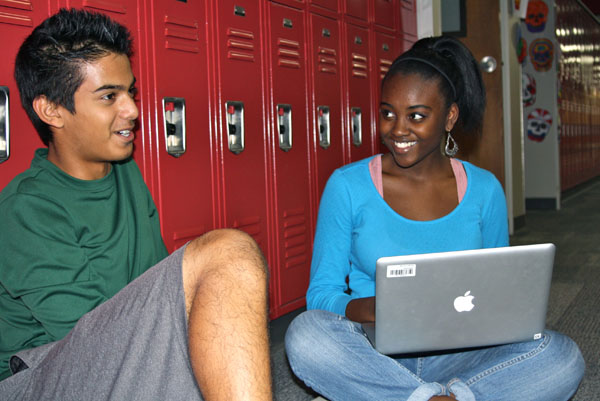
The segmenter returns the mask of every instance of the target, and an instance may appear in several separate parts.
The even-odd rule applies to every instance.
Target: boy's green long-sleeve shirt
[[[63,338],[83,315],[111,297],[130,282],[168,254],[161,237],[158,213],[137,166],[133,160],[114,164],[109,174],[102,179],[90,181],[78,180],[64,173],[47,159],[47,149],[38,149],[29,169],[15,178],[0,194],[0,212],[2,216],[0,227],[0,381],[10,375],[8,364],[10,356],[21,350],[38,346]]]

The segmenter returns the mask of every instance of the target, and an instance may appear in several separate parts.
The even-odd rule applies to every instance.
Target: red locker
[[[269,0],[269,2],[277,3],[281,4],[288,5],[294,8],[301,9],[305,8],[306,2],[309,0]]]
[[[374,132],[380,79],[384,69],[406,43],[416,40],[416,28],[400,34],[400,12],[414,15],[414,0],[327,0],[210,0],[196,1],[160,0],[50,0],[43,2],[0,0],[0,50],[13,59],[20,44],[33,27],[61,7],[80,7],[105,13],[130,28],[134,41],[133,71],[138,81],[140,114],[134,155],[159,209],[165,242],[170,250],[214,227],[235,227],[250,233],[260,245],[271,267],[271,318],[301,306],[308,282],[312,240],[319,197],[332,171],[347,162],[363,158],[377,150]],[[34,149],[43,145],[21,107],[13,75],[13,61],[0,65],[0,104],[5,92],[10,92],[10,158],[0,164],[0,189],[29,165]],[[341,29],[343,20],[352,21]],[[360,130],[362,142],[354,133]]]
[[[315,203],[317,203],[328,179],[334,169],[344,164],[344,150],[345,142],[342,130],[342,119],[341,104],[342,100],[341,81],[341,73],[340,38],[338,21],[310,13],[312,40],[312,46],[311,50],[313,71],[312,84],[313,88],[311,110],[310,114],[312,127],[314,152],[317,195]]]
[[[377,95],[375,104],[378,105],[382,79],[383,79],[389,68],[393,62],[402,52],[400,43],[398,39],[391,35],[379,32],[375,32],[375,55],[376,57],[374,61],[374,85],[377,90]]]
[[[418,40],[417,36],[414,36],[404,33],[400,36],[402,36],[402,46],[401,53],[406,51],[410,49],[414,43]]]
[[[152,174],[156,184],[154,198],[159,209],[164,241],[170,251],[215,227],[215,182],[213,178],[214,143],[209,124],[209,99],[207,63],[205,6],[204,2],[184,2],[164,0],[155,0],[152,5],[151,46],[155,52],[148,52],[145,62],[153,71],[148,80],[149,97],[154,113],[149,109],[148,147],[153,146],[152,152],[154,160]]]
[[[112,0],[58,0],[59,7],[72,8],[82,8],[90,11],[103,13],[109,16],[129,29],[133,39],[133,43],[134,53],[131,59],[132,69],[135,76],[138,77],[143,76],[142,65],[140,57],[144,53],[140,35],[139,19],[143,14],[143,10],[139,8],[137,0],[126,0],[122,1]],[[140,92],[146,89],[138,84],[138,89]],[[140,145],[137,141],[135,145]]]
[[[310,4],[311,4],[322,7],[322,8],[336,12],[338,11],[338,0],[309,0]]]
[[[275,269],[272,273],[276,282],[276,299],[271,301],[276,305],[270,312],[275,315],[287,312],[302,306],[308,283],[312,240],[311,231],[310,145],[308,132],[307,109],[307,69],[304,20],[304,14],[300,11],[281,5],[270,3],[270,41],[271,87],[270,112],[272,124],[270,130],[272,158],[274,165],[274,215],[276,247]]]
[[[14,60],[22,42],[31,32],[34,27],[38,25],[51,14],[48,3],[25,1],[15,2],[1,1],[0,6],[0,46],[5,60],[0,64],[0,87],[7,88],[2,91],[2,97],[8,97],[2,100],[2,109],[9,117],[8,141],[3,141],[3,157],[0,161],[0,190],[4,188],[15,176],[28,168],[33,157],[34,150],[44,146],[22,107],[16,84],[13,77],[14,71]],[[4,106],[5,101],[8,105],[7,111]]]
[[[268,243],[267,198],[266,141],[263,96],[263,85],[262,46],[260,4],[252,0],[237,1],[223,0],[214,3],[216,8],[217,48],[219,68],[217,72],[218,101],[214,113],[220,117],[219,138],[222,182],[221,191],[225,226],[241,229],[254,237],[265,254],[269,256]]]
[[[415,37],[417,36],[417,30],[416,7],[416,0],[399,0],[400,16],[400,31]]]
[[[395,31],[396,29],[396,16],[397,12],[396,5],[397,2],[394,0],[374,0],[374,22],[376,26]]]
[[[345,14],[354,17],[364,21],[368,21],[369,11],[369,7],[368,9],[369,4],[368,0],[344,0],[345,6]]]
[[[370,77],[370,52],[369,33],[368,29],[346,23],[346,46],[347,52],[346,57],[347,71],[346,71],[348,94],[345,112],[347,117],[346,128],[349,151],[350,161],[356,161],[372,155],[374,151],[374,128],[372,116],[372,109],[373,105],[371,92],[372,84]]]
[[[374,138],[375,144],[375,152],[379,153],[383,153],[387,152],[380,139],[378,126],[379,118],[379,107],[381,92],[381,84],[383,79],[396,57],[400,56],[401,50],[401,44],[398,39],[391,35],[379,32],[375,32],[375,56],[373,70],[372,84],[375,90],[374,108],[374,112],[373,116],[376,126]]]

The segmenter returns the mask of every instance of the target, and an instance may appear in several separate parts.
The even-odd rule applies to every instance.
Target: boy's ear
[[[57,105],[49,100],[45,95],[40,95],[33,100],[33,108],[36,113],[40,119],[51,127],[58,128],[62,128],[64,124],[62,117]]]

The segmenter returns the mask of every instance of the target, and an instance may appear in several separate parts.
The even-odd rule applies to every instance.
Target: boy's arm
[[[0,311],[0,353],[11,352],[40,345],[62,338],[74,325],[81,316],[105,300],[90,278],[89,264],[83,249],[78,245],[74,223],[61,205],[30,195],[17,194],[6,199],[0,204],[5,215],[0,237]]]

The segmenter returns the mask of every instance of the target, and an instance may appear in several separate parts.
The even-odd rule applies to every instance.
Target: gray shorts
[[[180,248],[127,286],[109,300],[83,316],[67,336],[62,340],[18,353],[10,363],[14,366],[24,363],[27,368],[0,382],[0,400],[167,400],[203,400],[193,375],[188,352],[187,323],[181,269],[184,248]]]

